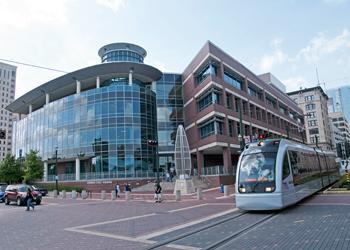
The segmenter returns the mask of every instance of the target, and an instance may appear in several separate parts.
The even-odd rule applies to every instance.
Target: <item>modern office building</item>
[[[272,85],[273,87],[277,87],[278,89],[284,93],[286,93],[286,86],[278,79],[271,73],[269,72],[264,74],[258,75],[259,78],[265,82]]]
[[[327,90],[327,94],[332,100],[331,106],[330,108],[331,112],[340,112],[344,113],[348,121],[349,119],[350,121],[350,86],[346,84],[346,86],[331,89]]]
[[[302,141],[303,119],[303,113],[296,103],[278,89],[266,83],[244,66],[212,43],[207,42],[187,67],[183,73],[184,111],[185,127],[192,156],[192,161],[200,174],[211,172],[234,174],[240,152],[242,140],[249,141],[254,139],[263,134],[268,134],[272,137],[287,137]]]
[[[11,153],[12,133],[12,119],[13,121],[12,113],[4,108],[12,102],[13,102],[15,97],[16,77],[16,71],[17,67],[7,64],[0,62],[0,90],[1,96],[0,103],[1,107],[0,112],[0,130],[4,136],[4,138],[0,138],[0,161],[3,160],[6,154]]]
[[[292,92],[287,93],[299,106],[302,109],[306,119],[305,120],[307,143],[315,147],[316,146],[321,147],[326,150],[332,150],[332,142],[329,119],[328,110],[328,97],[320,86],[316,86],[318,87],[307,88]]]
[[[18,157],[32,149],[37,149],[44,162],[44,181],[53,181],[56,173],[61,181],[73,181],[77,184],[86,185],[93,180],[123,180],[155,178],[158,159],[161,171],[170,171],[174,166],[174,144],[178,125],[184,124],[190,146],[194,173],[205,175],[215,175],[217,181],[233,182],[234,167],[237,163],[241,145],[264,134],[273,137],[285,136],[302,142],[303,119],[302,110],[285,94],[275,87],[266,83],[248,69],[211,43],[207,42],[183,73],[162,73],[158,69],[143,63],[147,52],[137,45],[126,43],[115,43],[104,46],[99,51],[102,63],[72,72],[45,83],[17,99],[7,107],[10,112],[21,114],[19,119],[14,125],[14,133],[12,153]],[[149,139],[158,141],[158,147],[148,144]],[[225,180],[221,180],[221,176],[225,176]]]

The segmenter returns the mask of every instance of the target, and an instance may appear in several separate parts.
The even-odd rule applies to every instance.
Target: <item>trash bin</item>
[[[224,193],[224,185],[222,183],[220,186],[220,190],[219,188],[220,192],[220,193]]]

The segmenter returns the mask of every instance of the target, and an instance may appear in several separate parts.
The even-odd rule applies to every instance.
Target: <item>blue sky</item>
[[[287,90],[292,91],[302,87],[312,87],[317,83],[316,72],[317,66],[320,80],[328,88],[350,84],[350,0],[294,0],[274,1],[264,0],[248,1],[220,0],[216,1],[196,0],[67,0],[0,0],[0,58],[15,60],[64,70],[71,71],[100,62],[97,52],[103,45],[114,42],[131,42],[144,47],[148,53],[145,62],[168,72],[182,72],[206,41],[211,41],[257,74],[271,72],[287,85]],[[18,65],[18,71],[16,97],[62,74]]]

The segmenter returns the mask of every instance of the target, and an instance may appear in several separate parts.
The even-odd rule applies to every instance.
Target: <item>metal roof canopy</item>
[[[32,105],[32,111],[35,111],[45,105],[46,99],[46,93],[50,94],[50,102],[51,102],[76,93],[76,80],[81,81],[81,91],[82,91],[96,87],[96,77],[99,76],[101,83],[111,78],[120,76],[121,77],[127,77],[130,71],[133,70],[133,78],[137,79],[143,82],[148,83],[159,80],[161,78],[162,72],[152,66],[141,63],[131,62],[113,62],[109,63],[104,63],[84,68],[61,76],[41,85],[18,98],[6,107],[7,110],[14,113],[27,114],[29,113],[29,105]]]

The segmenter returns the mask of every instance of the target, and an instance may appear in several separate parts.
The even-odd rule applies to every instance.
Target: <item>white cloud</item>
[[[306,79],[300,76],[295,76],[297,77],[292,77],[284,80],[282,81],[285,85],[287,89],[287,91],[294,91],[301,88],[308,87],[308,83]]]
[[[333,38],[328,38],[325,33],[321,32],[315,37],[314,37],[306,47],[301,49],[297,55],[297,59],[305,59],[309,63],[314,63],[320,60],[322,56],[330,54],[345,48],[350,48],[350,32],[346,29],[344,29],[341,34],[336,36]]]
[[[67,4],[68,0],[49,0],[51,1],[43,0],[30,1],[24,0],[12,0],[10,1],[0,1],[0,23],[2,27],[11,27],[19,29],[26,29],[34,26],[39,23],[43,23],[51,25],[57,26],[68,23],[67,10]]]
[[[282,51],[281,46],[283,39],[279,38],[275,38],[271,43],[271,47],[272,46],[274,50],[272,53],[273,54],[265,54],[260,61],[259,65],[260,69],[262,72],[266,72],[271,71],[271,70],[274,66],[278,64],[282,64],[288,60],[288,55]]]
[[[126,0],[96,0],[96,3],[108,8],[109,8],[114,12],[116,13],[117,12],[122,8],[125,7],[126,2],[124,1]]]

